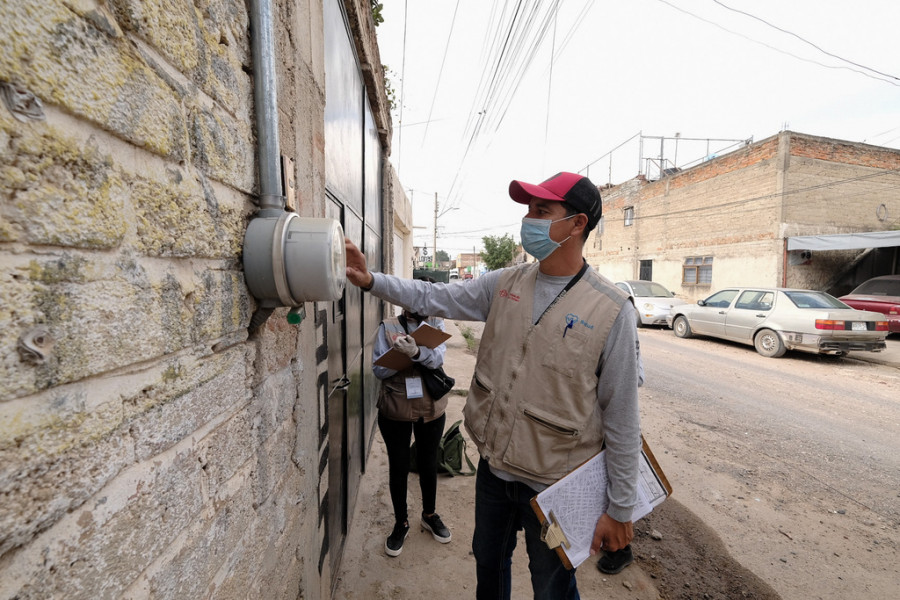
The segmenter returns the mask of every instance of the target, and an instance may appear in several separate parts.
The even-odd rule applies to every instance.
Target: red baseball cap
[[[522,204],[528,204],[534,197],[546,200],[565,202],[588,217],[588,230],[592,230],[599,222],[602,215],[602,202],[599,190],[588,178],[574,173],[560,172],[539,184],[531,184],[515,180],[511,181],[509,188],[509,195],[515,201]]]

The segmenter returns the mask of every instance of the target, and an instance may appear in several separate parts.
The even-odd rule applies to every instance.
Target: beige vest
[[[532,325],[532,309],[538,263],[506,270],[499,279],[481,339],[476,367],[464,409],[465,426],[481,454],[493,466],[517,476],[551,484],[600,451],[602,444],[602,419],[597,397],[599,359],[613,324],[627,295],[591,268],[543,314],[537,325]]]
[[[423,398],[407,398],[406,377],[421,377],[419,370],[414,364],[408,368],[398,372],[392,376],[382,380],[377,405],[379,412],[389,419],[400,421],[416,421],[422,417],[426,423],[438,418],[445,412],[448,402],[448,396],[434,402],[423,385]],[[397,335],[407,334],[396,317],[384,319],[384,333],[387,344],[391,346]],[[430,318],[425,321],[438,329],[437,319]]]

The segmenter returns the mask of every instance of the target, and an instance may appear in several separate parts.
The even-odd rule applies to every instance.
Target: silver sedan
[[[767,357],[780,357],[788,350],[799,350],[813,353],[844,355],[851,351],[880,351],[886,349],[885,339],[888,333],[888,323],[881,313],[855,310],[825,292],[784,288],[747,288],[741,287],[722,290],[695,304],[688,304],[672,307],[666,321],[677,337],[688,338],[694,334],[715,337],[753,345],[760,354]]]

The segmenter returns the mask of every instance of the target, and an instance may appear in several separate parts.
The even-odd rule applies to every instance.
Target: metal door
[[[734,305],[733,309],[729,311],[725,325],[725,335],[729,338],[737,341],[748,342],[752,341],[752,334],[767,318],[772,308],[774,293],[766,290],[748,290],[741,293]]]
[[[697,308],[691,315],[691,328],[696,333],[721,337],[725,337],[725,322],[729,307],[739,290],[723,290],[706,299],[706,305]]]
[[[382,254],[381,146],[342,2],[338,0],[328,0],[324,5],[326,91],[325,133],[326,216],[340,220],[346,236],[365,252],[372,270],[380,270]],[[368,446],[374,429],[375,394],[378,385],[371,370],[372,339],[380,321],[382,303],[349,284],[340,303],[334,303],[329,313],[328,346],[329,395],[328,452],[328,549],[333,578],[338,574],[349,522],[353,512]]]
[[[336,572],[339,566],[347,528],[347,449],[346,438],[347,390],[350,382],[344,375],[346,371],[346,343],[345,294],[339,300],[329,303],[326,310],[327,362],[327,384],[329,392],[327,397],[328,425],[328,442],[327,533],[332,573]],[[326,201],[326,217],[338,220],[343,224],[343,206],[329,196]]]

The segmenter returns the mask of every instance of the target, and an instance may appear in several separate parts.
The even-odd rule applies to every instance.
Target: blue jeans
[[[476,561],[477,575],[476,599],[481,600],[509,600],[511,593],[511,571],[512,555],[517,542],[517,531],[524,528],[532,584],[535,600],[579,600],[575,572],[564,567],[555,550],[550,549],[540,540],[541,526],[530,505],[530,499],[537,494],[535,490],[520,482],[508,482],[494,476],[485,460],[481,459],[478,466],[476,484],[475,528],[472,545]]]

